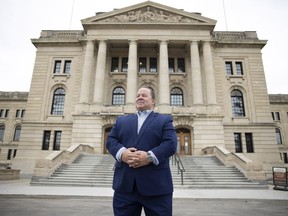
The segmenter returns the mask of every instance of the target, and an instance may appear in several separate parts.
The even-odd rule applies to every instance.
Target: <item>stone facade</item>
[[[21,170],[22,175],[32,175],[36,161],[47,157],[55,151],[64,151],[74,145],[88,145],[94,148],[95,153],[105,154],[105,140],[117,116],[135,112],[134,102],[137,89],[142,86],[149,86],[155,90],[157,102],[155,110],[163,113],[172,114],[179,139],[178,153],[188,155],[202,155],[206,147],[218,147],[239,156],[261,164],[268,174],[274,164],[284,164],[278,152],[287,153],[287,114],[286,123],[276,122],[271,118],[271,110],[281,109],[284,115],[288,109],[287,104],[269,102],[261,52],[267,41],[259,39],[256,32],[214,32],[216,21],[202,16],[198,13],[191,13],[149,1],[139,4],[105,13],[99,13],[94,16],[82,20],[83,30],[75,31],[42,31],[40,37],[31,41],[37,49],[31,86],[27,102],[22,103],[26,110],[24,119],[21,123],[21,137],[16,155],[11,166]],[[275,127],[281,127],[282,137],[282,145],[276,144]],[[14,107],[23,106],[19,102],[15,103],[11,102]],[[6,136],[6,123],[1,119],[0,124],[5,124],[5,138]],[[1,102],[1,108],[6,105]]]

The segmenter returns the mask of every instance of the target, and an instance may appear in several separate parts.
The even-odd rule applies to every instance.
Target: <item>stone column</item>
[[[82,77],[80,95],[80,103],[89,103],[90,93],[91,77],[93,60],[94,48],[94,41],[90,40],[88,42],[87,40],[85,55],[84,59],[84,63]]]
[[[216,95],[215,80],[214,75],[213,62],[211,49],[210,42],[208,41],[204,41],[203,48],[204,65],[206,82],[207,103],[209,105],[215,105],[216,103]]]
[[[202,81],[201,74],[200,64],[199,55],[198,42],[196,41],[192,41],[190,45],[191,57],[191,61],[192,79],[192,97],[193,105],[203,105]]]
[[[169,75],[168,56],[168,45],[167,41],[161,41],[160,44],[160,50],[159,59],[160,63],[159,63],[158,82],[159,80],[158,93],[159,91],[158,97],[159,105],[168,105],[170,104],[169,95],[170,97],[169,84]]]
[[[137,92],[137,43],[135,40],[131,40],[129,43],[129,48],[128,65],[127,84],[126,100],[126,104],[129,105],[134,105],[135,103],[136,96]]]
[[[102,40],[102,41],[99,42],[99,45],[97,59],[96,72],[94,85],[94,96],[93,101],[95,104],[99,104],[99,105],[103,103],[104,82],[105,80],[105,72],[106,58],[107,46],[106,42]]]

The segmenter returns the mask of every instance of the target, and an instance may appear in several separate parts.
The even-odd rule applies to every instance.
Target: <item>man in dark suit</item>
[[[109,152],[116,160],[113,184],[114,193],[113,202],[114,216],[140,216],[143,207],[145,212],[146,216],[172,216],[172,201],[173,185],[169,162],[169,157],[173,155],[176,151],[177,145],[177,138],[175,129],[172,123],[172,119],[170,115],[164,115],[153,111],[155,103],[155,94],[153,90],[149,88],[140,88],[136,97],[136,108],[138,112],[135,114],[131,114],[119,117],[116,121],[109,135],[106,146]]]

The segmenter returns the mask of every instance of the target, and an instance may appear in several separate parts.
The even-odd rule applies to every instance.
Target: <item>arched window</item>
[[[59,88],[55,90],[53,96],[52,106],[51,113],[53,115],[63,115],[64,109],[65,94],[65,90],[63,88]]]
[[[3,141],[4,139],[5,126],[4,125],[0,125],[0,141]]]
[[[231,97],[232,111],[233,117],[241,116],[245,116],[244,104],[242,92],[239,90],[233,90],[231,93]]]
[[[112,105],[124,105],[125,103],[125,90],[121,87],[117,87],[113,90],[112,101]]]
[[[20,139],[21,129],[21,125],[17,125],[15,128],[14,137],[13,136],[13,141],[19,141]]]
[[[184,102],[183,101],[183,93],[181,89],[177,87],[175,89],[174,87],[171,91],[170,96],[170,105],[173,106],[183,106]]]
[[[280,129],[276,128],[275,130],[276,134],[276,143],[278,144],[282,144],[282,140],[281,133]]]

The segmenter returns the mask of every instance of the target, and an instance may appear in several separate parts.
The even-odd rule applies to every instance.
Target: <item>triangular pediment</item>
[[[109,12],[102,13],[82,20],[83,26],[87,25],[96,24],[117,24],[121,23],[130,24],[137,23],[150,24],[155,23],[159,24],[161,23],[170,24],[181,23],[185,24],[210,25],[215,26],[216,22],[215,20],[207,18],[196,13],[192,13],[160,4],[151,1],[147,1],[142,3],[119,9]]]

